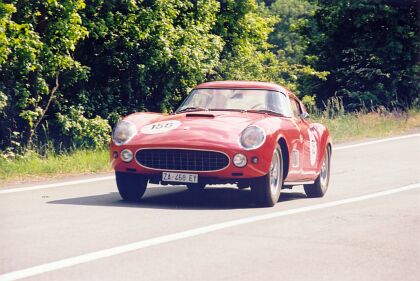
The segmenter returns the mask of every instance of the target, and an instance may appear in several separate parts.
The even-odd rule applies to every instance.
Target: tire
[[[117,186],[119,193],[123,200],[133,202],[139,202],[145,192],[147,185],[148,181],[149,180],[142,175],[119,172],[115,172]]]
[[[331,152],[329,147],[327,147],[323,163],[321,167],[320,173],[319,175],[313,184],[304,185],[304,189],[307,196],[307,197],[314,198],[323,197],[327,191],[330,177]]]
[[[253,181],[251,185],[251,189],[254,194],[257,204],[262,207],[271,207],[275,205],[278,201],[280,196],[281,190],[283,183],[283,159],[281,149],[279,145],[277,145],[273,153],[272,161],[268,172],[265,176],[258,178]]]
[[[206,186],[206,184],[202,183],[189,183],[191,184],[187,184],[187,186],[188,190],[194,192],[198,192],[204,190],[204,189]]]

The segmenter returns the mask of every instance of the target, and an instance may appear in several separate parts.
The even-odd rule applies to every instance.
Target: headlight
[[[249,126],[242,132],[240,136],[239,141],[240,146],[244,148],[246,150],[250,150],[255,149],[261,146],[264,142],[266,138],[266,135],[263,129],[257,126]]]
[[[134,136],[136,135],[137,131],[135,125],[130,122],[126,121],[120,121],[115,128],[112,137],[113,140],[116,145],[122,145],[127,142]]]

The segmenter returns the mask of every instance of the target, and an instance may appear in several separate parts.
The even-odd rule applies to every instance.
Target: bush
[[[108,144],[110,140],[111,127],[108,123],[108,121],[98,116],[92,119],[84,118],[84,109],[81,107],[77,107],[71,106],[68,114],[64,115],[60,113],[57,114],[57,120],[61,133],[64,134],[63,138],[65,143],[74,148],[101,148]]]

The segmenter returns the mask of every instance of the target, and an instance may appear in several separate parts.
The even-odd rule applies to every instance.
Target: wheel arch
[[[287,175],[288,175],[290,159],[289,156],[289,152],[287,144],[285,139],[281,136],[278,141],[277,143],[280,145],[283,161],[283,180],[286,179]]]

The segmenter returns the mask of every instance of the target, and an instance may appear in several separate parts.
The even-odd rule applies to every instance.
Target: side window
[[[287,117],[291,117],[293,115],[292,114],[288,97],[283,93],[274,91],[271,91],[269,95],[267,95],[266,103],[267,105],[267,109],[276,112],[280,113]]]
[[[300,118],[302,112],[299,104],[295,99],[291,98],[290,100],[293,116],[293,117],[298,118]]]

